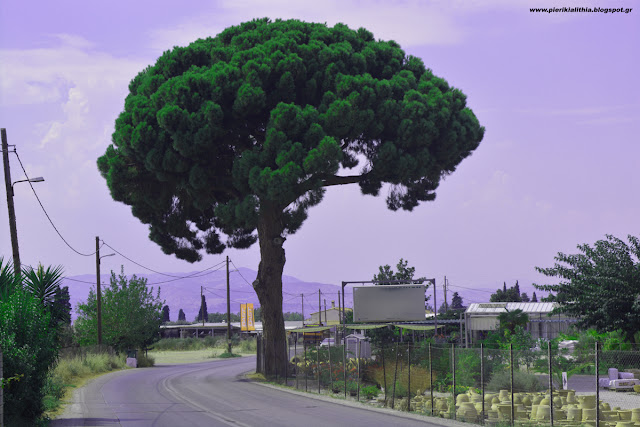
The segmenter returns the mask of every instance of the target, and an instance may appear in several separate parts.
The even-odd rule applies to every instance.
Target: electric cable
[[[67,241],[62,235],[54,223],[44,207],[28,176],[15,147],[13,152],[14,152],[19,162],[25,176],[34,194],[44,213],[52,226],[56,232],[65,244],[72,250],[76,253],[82,256],[91,256],[95,255],[97,251],[88,254],[80,252],[70,245]]]

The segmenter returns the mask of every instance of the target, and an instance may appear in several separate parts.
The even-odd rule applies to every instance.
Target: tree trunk
[[[284,249],[282,245],[284,240],[281,236],[283,230],[280,211],[262,206],[257,229],[261,256],[257,277],[253,284],[255,290],[260,301],[263,330],[263,336],[265,344],[265,374],[269,376],[283,373],[287,362],[285,343],[286,338],[282,308],[282,279],[283,269],[286,261]]]

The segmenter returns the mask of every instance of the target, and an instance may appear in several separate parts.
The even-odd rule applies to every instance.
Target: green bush
[[[372,386],[366,386],[361,388],[361,395],[368,399],[369,399],[377,397],[380,392],[380,388],[379,390],[376,386],[370,385]]]
[[[246,353],[255,353],[257,349],[257,343],[255,338],[251,338],[249,339],[241,340],[239,344],[240,351]]]
[[[153,344],[151,348],[155,351],[183,351],[200,350],[217,347],[220,342],[225,342],[222,338],[207,336],[203,338],[196,338],[192,337],[184,338],[164,338]]]
[[[520,371],[514,371],[514,391],[523,392],[534,392],[544,390],[545,386],[539,381],[536,375]],[[505,389],[508,390],[511,386],[511,382],[510,371],[507,370],[495,371],[486,387],[487,390],[496,391]]]
[[[28,293],[20,285],[7,292],[0,303],[0,346],[3,352],[4,362],[4,376],[8,378],[23,374],[21,378],[10,383],[4,388],[4,397],[5,419],[8,425],[17,424],[24,420],[35,420],[41,415],[44,409],[43,401],[45,384],[47,379],[47,375],[57,356],[57,334],[51,328],[50,315],[46,313],[40,301]]]
[[[152,356],[148,356],[141,352],[138,354],[137,361],[137,367],[141,368],[148,367],[153,367],[155,364],[155,360]]]

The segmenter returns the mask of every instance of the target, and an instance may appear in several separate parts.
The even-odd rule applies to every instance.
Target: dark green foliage
[[[454,292],[452,299],[450,308],[453,310],[462,310],[464,309],[462,297],[457,293],[459,292]]]
[[[184,309],[179,309],[178,317],[178,321],[186,321],[186,316],[183,310]]]
[[[19,377],[4,386],[4,401],[5,419],[8,425],[18,424],[27,420],[34,420],[42,414],[43,406],[44,388],[48,371],[57,358],[57,334],[51,332],[51,314],[42,306],[41,301],[21,286],[13,286],[19,284],[13,276],[13,268],[7,269],[0,258],[0,271],[1,276],[0,289],[3,294],[0,300],[0,345],[2,349],[4,361],[4,370],[3,374],[5,378]]]
[[[520,326],[524,328],[529,321],[528,314],[524,313],[520,308],[515,310],[507,311],[503,312],[498,315],[498,320],[500,325],[500,329],[507,330],[514,334],[516,327]]]
[[[217,313],[209,313],[208,316],[208,321],[216,323],[225,322],[227,321],[227,315],[226,311],[225,313],[215,312]],[[240,314],[238,313],[230,313],[230,318],[231,322],[239,322],[241,321]]]
[[[123,352],[129,349],[144,349],[159,339],[159,332],[162,321],[162,307],[164,303],[160,298],[160,288],[154,295],[153,288],[147,288],[147,279],[138,277],[134,275],[128,279],[121,268],[121,273],[117,276],[111,271],[110,285],[103,290],[102,303],[103,344],[114,347],[118,351]],[[78,318],[74,324],[78,335],[78,340],[81,345],[97,345],[97,303],[95,290],[91,289],[86,303],[78,304]]]
[[[640,304],[636,298],[640,293],[640,240],[634,236],[628,235],[629,244],[611,235],[607,235],[605,240],[599,240],[592,246],[586,244],[578,245],[579,254],[569,254],[559,253],[554,258],[556,262],[553,267],[547,268],[536,267],[537,271],[549,277],[556,277],[560,280],[558,284],[542,285],[533,284],[536,289],[551,292],[552,299],[560,304],[551,314],[562,313],[578,319],[577,327],[586,328],[593,327],[600,332],[623,330],[628,340],[634,340],[634,335],[640,328]]]
[[[214,38],[200,39],[187,47],[169,50],[132,80],[124,110],[117,120],[113,141],[97,164],[115,199],[132,206],[132,213],[150,227],[150,238],[167,252],[192,262],[201,258],[199,252],[219,253],[226,247],[246,248],[256,241],[254,233],[263,207],[270,204],[283,214],[283,234],[296,232],[306,217],[308,208],[321,202],[325,186],[358,182],[364,194],[378,195],[383,183],[393,184],[386,201],[390,209],[413,209],[421,201],[433,200],[441,178],[453,172],[459,163],[479,145],[485,131],[467,106],[465,95],[425,68],[420,59],[405,54],[395,42],[378,41],[364,28],[354,32],[341,23],[331,28],[323,24],[260,19],[227,29]],[[354,177],[337,177],[338,168],[353,169],[364,159],[363,166]],[[220,233],[227,235],[226,241],[220,240]]]
[[[545,387],[536,375],[520,371],[514,371],[513,379],[514,389],[520,392],[537,392],[545,389]],[[511,375],[509,369],[505,370],[495,370],[492,376],[486,387],[486,389],[493,392],[506,389],[509,390],[511,386]]]
[[[53,303],[51,307],[52,320],[62,326],[71,326],[71,309],[69,289],[68,286],[62,287],[58,286],[55,293]]]
[[[525,294],[524,292],[522,293],[521,294],[521,302],[530,302],[530,299],[526,292]]]
[[[62,278],[63,272],[62,266],[58,266],[54,268],[50,266],[45,269],[40,263],[36,269],[29,267],[23,269],[24,286],[29,292],[42,302],[42,304],[46,307],[52,306],[55,299],[57,289],[59,289]]]
[[[163,323],[170,322],[170,309],[168,305],[164,305],[162,309],[162,319]]]
[[[506,287],[506,281],[503,285],[503,290],[498,289],[495,293],[490,296],[490,302],[523,302],[522,297],[519,289],[518,280],[513,287],[509,288]]]
[[[535,292],[533,292],[533,294],[531,298],[531,302],[538,302],[537,296]]]
[[[203,295],[201,295],[201,302],[198,314],[197,315],[195,321],[204,321],[202,320],[208,321],[209,315],[207,310],[206,297]],[[225,315],[225,319],[226,321],[226,317]]]
[[[378,274],[374,275],[372,280],[382,282],[377,285],[388,285],[391,283],[385,283],[384,280],[393,280],[397,281],[399,280],[408,281],[417,280],[415,281],[425,280],[425,277],[417,278],[414,279],[415,271],[415,267],[408,267],[408,260],[404,260],[401,257],[396,267],[398,271],[394,272],[389,265],[380,266]]]

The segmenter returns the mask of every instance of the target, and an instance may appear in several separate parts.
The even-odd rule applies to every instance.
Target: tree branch
[[[360,182],[367,174],[362,175],[344,176],[329,176],[325,178],[321,178],[323,185],[321,186],[325,187],[337,185],[342,185],[356,183]]]

